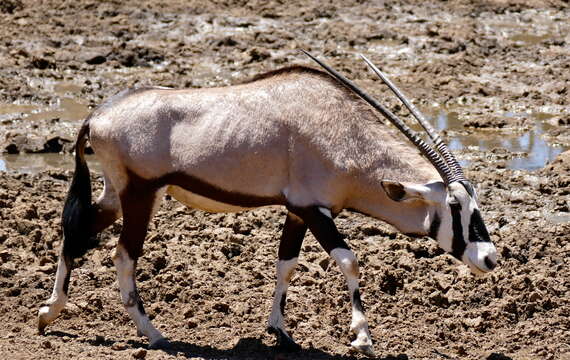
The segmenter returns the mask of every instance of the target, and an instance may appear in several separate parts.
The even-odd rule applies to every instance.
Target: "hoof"
[[[278,351],[285,352],[298,352],[302,350],[301,346],[296,343],[291,337],[286,334],[280,329],[272,327],[268,327],[267,330],[270,334],[276,335],[277,339],[277,343],[276,348]]]
[[[38,334],[44,336],[45,334],[45,328],[46,328],[48,324],[44,322],[40,317],[38,320]]]
[[[374,346],[370,343],[359,342],[356,340],[351,343],[352,348],[353,348],[357,351],[369,357],[375,357],[375,353],[373,347]]]
[[[38,331],[39,335],[45,335],[45,329],[50,322],[46,319],[46,314],[49,312],[45,310],[47,309],[43,307],[39,310],[38,317],[38,323],[37,321]]]
[[[161,338],[151,343],[150,342],[149,349],[156,350],[164,350],[169,348],[170,346],[170,342],[165,338]]]

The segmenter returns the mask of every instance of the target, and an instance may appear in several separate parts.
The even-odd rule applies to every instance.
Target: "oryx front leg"
[[[277,278],[272,308],[268,323],[268,332],[275,334],[277,337],[277,345],[280,349],[288,351],[296,351],[300,350],[300,346],[294,342],[285,329],[284,322],[284,315],[286,300],[287,290],[297,264],[300,250],[307,228],[304,222],[297,216],[289,212],[283,228],[278,254],[277,271]]]
[[[346,243],[342,238],[335,225],[329,209],[321,207],[314,207],[304,210],[303,219],[320,244],[335,261],[340,268],[347,282],[349,292],[352,306],[352,315],[351,330],[356,334],[356,338],[351,344],[356,350],[370,356],[374,356],[374,352],[371,337],[369,332],[368,325],[360,298],[359,287],[359,269],[357,259]]]
[[[335,248],[330,254],[339,266],[347,282],[352,308],[352,319],[350,328],[355,333],[356,338],[351,344],[355,349],[370,356],[374,356],[374,351],[366,317],[365,316],[360,296],[359,287],[359,269],[357,260],[354,254],[351,250],[343,248]]]

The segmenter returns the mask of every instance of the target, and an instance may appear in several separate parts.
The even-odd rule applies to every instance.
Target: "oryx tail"
[[[88,250],[97,246],[97,241],[95,237],[92,239],[89,232],[92,207],[92,193],[89,168],[85,159],[85,147],[88,139],[89,127],[89,117],[81,127],[75,145],[75,170],[65,203],[62,215],[62,224],[64,237],[63,244],[63,255],[70,258],[82,257]]]

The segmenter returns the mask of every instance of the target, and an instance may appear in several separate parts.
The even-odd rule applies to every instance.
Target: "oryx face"
[[[475,191],[469,182],[460,181],[451,183],[447,187],[447,195],[440,211],[441,223],[437,232],[436,238],[443,249],[469,266],[472,273],[476,275],[481,275],[494,269],[497,264],[496,249],[491,240],[478,208]]]
[[[392,181],[382,181],[382,186],[387,196],[395,202],[423,201],[430,207],[424,220],[422,233],[426,233],[439,242],[440,247],[468,265],[472,272],[477,275],[485,274],[495,268],[497,263],[495,246],[490,242],[490,237],[479,212],[474,189],[464,176],[461,166],[441,138],[422,114],[387,77],[383,72],[362,55],[361,57],[402,102],[421,125],[433,143],[433,147],[427,143],[414,131],[389,110],[336,71],[306,52],[309,56],[341,83],[363,99],[399,129],[416,147],[424,157],[428,159],[441,176],[443,183],[434,183],[412,186]],[[400,231],[416,234],[414,230],[408,231],[405,221],[402,221]],[[445,184],[445,190],[438,189],[439,184]]]

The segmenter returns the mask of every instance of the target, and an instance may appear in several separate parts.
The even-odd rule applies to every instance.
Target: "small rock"
[[[541,212],[539,211],[528,211],[525,215],[526,218],[529,219],[533,220],[538,219],[541,217]]]
[[[539,291],[535,291],[529,296],[529,300],[532,302],[536,302],[542,298],[542,296]]]
[[[45,256],[40,258],[39,263],[40,266],[44,266],[44,265],[52,263],[52,259],[51,259],[48,257]],[[1,259],[1,255],[0,253],[0,257]]]
[[[230,308],[228,304],[224,303],[217,303],[215,304],[214,304],[213,308],[218,311],[226,314],[228,313]]]
[[[127,349],[127,345],[123,343],[116,343],[112,345],[111,349],[117,351],[122,351]]]
[[[473,319],[467,318],[463,319],[463,322],[465,326],[475,328],[479,327],[482,321],[482,317],[478,317]]]
[[[162,254],[156,254],[153,260],[153,266],[156,274],[157,273],[159,272],[168,266],[168,259]]]
[[[187,323],[187,327],[190,329],[196,328],[198,325],[198,323],[194,320],[189,320]]]
[[[38,57],[33,57],[30,65],[35,68],[42,70],[49,69],[47,68],[54,69],[56,68],[55,63],[51,60],[46,58]]]
[[[46,349],[51,349],[52,347],[52,345],[50,341],[48,340],[46,340],[42,342],[42,347]]]
[[[45,265],[37,267],[37,271],[47,274],[51,274],[55,273],[56,269],[56,264],[52,263],[50,263]]]
[[[191,318],[194,314],[194,309],[190,307],[186,309],[183,314],[185,319],[187,319]]]
[[[436,274],[434,275],[436,283],[440,290],[444,292],[446,292],[450,288],[453,281],[453,277],[451,275],[443,274]]]
[[[132,356],[137,359],[143,359],[145,358],[147,354],[147,350],[140,348],[133,352]]]
[[[102,64],[106,62],[106,57],[103,55],[95,55],[85,60],[86,63],[92,65],[97,65]]]
[[[509,198],[512,203],[520,203],[524,201],[526,197],[527,198],[528,198],[528,194],[526,192],[517,190],[514,190],[509,194]]]
[[[12,254],[10,254],[10,252],[5,250],[0,252],[0,260],[4,263],[11,259],[12,258]]]
[[[450,302],[462,302],[464,299],[464,293],[461,291],[454,289],[450,289],[446,294],[446,296]]]
[[[435,291],[429,295],[428,298],[430,302],[434,305],[439,306],[446,306],[450,303],[449,302],[447,298],[444,294],[439,291]]]
[[[325,271],[326,271],[328,267],[330,262],[329,257],[326,257],[321,260],[320,259],[319,263],[318,263],[321,268]]]
[[[247,237],[241,234],[231,234],[229,238],[230,242],[235,244],[242,245],[246,242]]]

